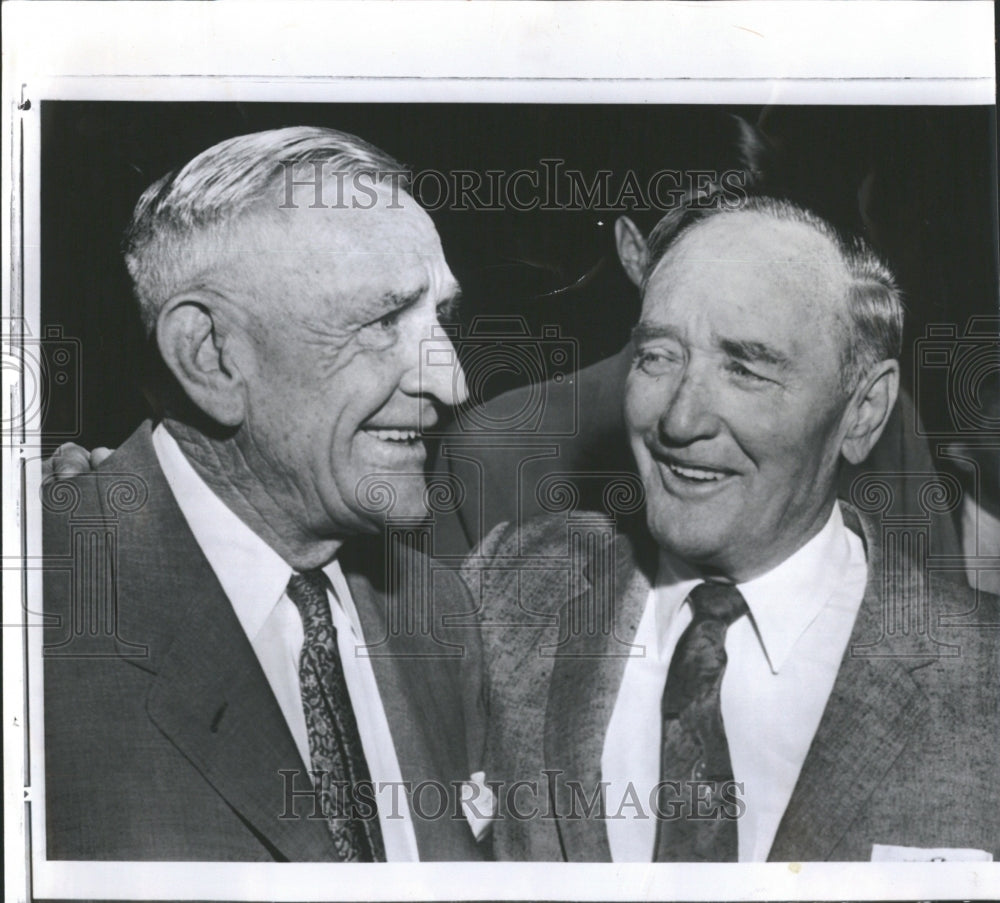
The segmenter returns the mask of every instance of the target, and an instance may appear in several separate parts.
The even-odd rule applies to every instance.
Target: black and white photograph
[[[787,93],[736,78],[657,90],[596,68],[613,90],[521,85],[416,84],[244,82],[235,77],[25,82],[14,97],[4,348],[5,590],[5,704],[18,703],[21,721],[5,721],[6,827],[21,836],[21,881],[9,899],[824,899],[991,898],[1000,888],[1000,329],[996,87],[941,65],[923,82],[824,86],[791,76]]]

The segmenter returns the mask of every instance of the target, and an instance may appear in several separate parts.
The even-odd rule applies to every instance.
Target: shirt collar
[[[655,608],[656,634],[658,641],[658,654],[662,659],[665,651],[664,645],[671,623],[678,614],[691,591],[703,579],[696,570],[661,550],[655,587]]]
[[[164,426],[160,423],[152,432],[153,445],[162,470],[181,511],[199,546],[216,575],[248,638],[255,638],[284,594],[293,571],[292,567],[225,504],[200,477]],[[343,605],[346,584],[339,564],[335,559],[323,568],[354,627],[358,631],[357,615],[353,605]]]
[[[756,632],[773,673],[777,674],[788,659],[795,645],[837,590],[841,575],[845,572],[851,557],[848,533],[839,505],[835,503],[824,528],[795,553],[769,572],[737,586],[747,603]],[[672,619],[676,616],[690,592],[702,579],[695,571],[661,552],[657,584],[657,636],[662,640]]]

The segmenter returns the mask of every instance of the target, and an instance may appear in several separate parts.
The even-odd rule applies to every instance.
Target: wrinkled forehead
[[[287,230],[288,239],[301,246],[321,246],[331,251],[369,253],[392,249],[401,254],[441,255],[441,247],[439,237],[431,219],[415,200],[396,185],[363,181],[355,185],[348,184],[340,191],[328,192],[322,207],[315,205],[313,191],[296,193],[293,205],[276,205],[276,213]]]
[[[346,317],[353,311],[367,316],[375,298],[408,298],[412,301],[429,300],[435,304],[457,293],[458,287],[445,259],[439,238],[430,217],[409,195],[374,188],[345,196],[344,206],[315,207],[304,205],[281,209],[259,206],[227,231],[224,241],[228,247],[219,263],[231,277],[254,289],[250,294],[272,310],[338,311]]]
[[[755,211],[734,211],[716,215],[693,226],[679,238],[663,257],[648,280],[644,294],[644,303],[656,304],[689,292],[711,293],[714,287],[724,286],[732,292],[743,285],[748,294],[768,293],[800,299],[802,304],[815,309],[825,305],[838,318],[843,315],[849,280],[847,268],[832,240],[807,223],[779,218],[771,214]]]
[[[304,204],[288,207],[259,205],[237,228],[270,262],[283,268],[359,264],[374,268],[388,261],[435,268],[447,268],[438,234],[429,216],[410,195],[381,186],[371,186],[345,193],[340,204],[320,207]]]

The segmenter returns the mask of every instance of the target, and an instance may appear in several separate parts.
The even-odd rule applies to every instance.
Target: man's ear
[[[162,308],[157,320],[156,339],[163,360],[189,399],[203,412],[222,426],[237,427],[244,421],[246,405],[243,378],[232,358],[231,344],[220,334],[211,299],[195,293],[186,293],[170,299]]]
[[[615,235],[617,252],[621,264],[630,281],[637,287],[641,287],[648,260],[648,249],[646,241],[640,229],[629,217],[622,215],[615,221]]]
[[[847,430],[841,447],[845,459],[852,464],[859,464],[864,461],[880,437],[890,416],[897,397],[899,384],[899,365],[897,360],[885,360],[872,369],[854,392],[848,410]]]

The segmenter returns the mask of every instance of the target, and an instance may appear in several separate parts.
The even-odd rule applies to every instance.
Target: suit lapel
[[[286,786],[309,791],[311,780],[255,655],[225,597],[208,600],[203,596],[166,655],[146,707],[151,718],[221,796],[286,860],[322,861],[336,858],[323,818],[311,819],[315,807],[311,798],[303,797],[295,807],[286,807]],[[280,817],[287,810],[302,817]],[[294,772],[283,777],[281,770]]]
[[[306,771],[269,684],[227,598],[191,534],[159,468],[146,426],[118,455],[116,471],[141,475],[147,485],[148,501],[127,526],[131,535],[119,552],[119,583],[125,635],[141,636],[149,643],[149,659],[135,663],[157,675],[147,699],[147,712],[154,723],[254,831],[277,858],[293,860],[328,860],[334,858],[333,846],[323,820],[306,818],[312,811],[312,799],[303,798],[297,805],[302,818],[278,818],[285,811],[285,786],[280,769],[298,771],[295,789],[310,787]]]
[[[612,587],[610,601],[597,600],[598,610],[606,611],[608,603],[613,606],[611,621],[616,627],[611,637],[603,630],[567,634],[556,658],[549,690],[545,735],[545,767],[554,773],[551,788],[565,858],[570,861],[611,861],[605,821],[595,815],[601,811],[596,804],[591,817],[585,817],[585,810],[590,801],[600,802],[601,761],[605,736],[624,672],[628,654],[650,590],[651,556],[643,543],[636,555],[636,540],[621,534],[617,541],[612,580],[594,582]],[[585,574],[582,591],[568,603],[570,608],[594,604],[594,585]],[[575,620],[566,616],[566,626]]]
[[[866,800],[878,789],[884,776],[911,737],[918,734],[928,709],[927,701],[903,663],[915,664],[912,658],[865,657],[853,651],[855,646],[881,634],[883,561],[878,532],[869,521],[863,521],[849,506],[843,505],[845,522],[864,538],[868,562],[868,578],[863,602],[828,702],[768,857],[771,861],[824,860],[833,852]]]

